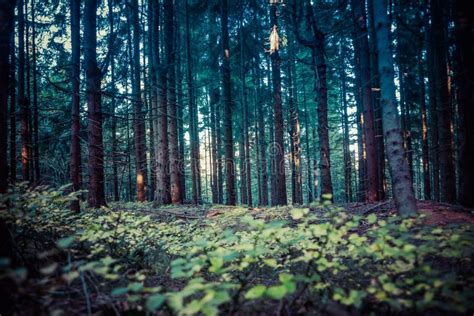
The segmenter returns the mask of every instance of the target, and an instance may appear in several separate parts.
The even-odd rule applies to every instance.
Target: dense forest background
[[[35,0],[0,0],[0,315],[123,315],[269,315],[472,315],[474,310],[474,106],[473,13],[470,0]]]
[[[326,194],[338,202],[384,200],[393,194],[388,158],[392,152],[390,136],[383,133],[383,80],[395,81],[395,129],[401,129],[404,156],[408,163],[409,179],[403,186],[413,186],[414,197],[473,206],[472,129],[472,18],[467,1],[390,1],[379,6],[371,1],[202,1],[45,1],[18,0],[13,14],[14,1],[2,1],[4,13],[2,40],[2,182],[29,181],[32,185],[47,184],[56,186],[72,182],[74,190],[87,189],[90,206],[104,205],[107,200],[153,200],[160,204],[190,202],[265,205],[303,204]],[[379,27],[388,22],[390,54],[381,56],[377,46]],[[392,74],[379,73],[388,61]],[[377,10],[387,16],[377,22]]]

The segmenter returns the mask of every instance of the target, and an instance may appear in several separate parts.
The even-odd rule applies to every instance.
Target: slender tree
[[[367,181],[366,180],[367,190],[365,195],[366,201],[373,202],[378,199],[378,191],[377,152],[375,134],[373,100],[371,93],[372,87],[370,67],[369,42],[368,41],[367,19],[364,0],[352,0],[352,8],[354,21],[355,51],[356,60],[359,65],[357,74],[359,77],[358,81],[360,90],[359,94],[362,102],[365,139],[365,166]]]
[[[169,112],[169,148],[170,152],[169,156],[170,162],[170,180],[171,200],[173,204],[179,204],[183,202],[180,181],[180,170],[179,149],[178,140],[177,117],[175,70],[175,59],[176,52],[175,48],[174,27],[174,15],[173,0],[164,0],[164,17],[165,47],[167,63],[167,72],[168,80],[167,84],[168,90]]]
[[[14,29],[11,33],[10,46],[10,57],[9,82],[10,104],[10,109],[9,113],[10,119],[10,142],[9,140],[10,145],[9,150],[10,150],[9,169],[10,171],[9,176],[9,180],[11,183],[15,183],[17,178],[16,166],[17,160],[17,149],[16,138],[17,130],[16,123],[17,125],[16,116],[16,78],[15,74],[16,70],[16,59],[14,39],[15,31],[14,33]]]
[[[435,93],[438,118],[439,164],[440,182],[440,199],[444,202],[454,202],[456,198],[455,175],[454,158],[453,153],[452,142],[453,138],[451,129],[452,119],[452,107],[448,87],[447,62],[447,43],[443,18],[446,11],[446,2],[441,0],[431,0],[431,14],[433,35],[434,39],[433,46],[433,54],[435,82]]]
[[[18,0],[18,54],[19,58],[18,69],[18,102],[20,106],[21,137],[21,155],[22,177],[24,181],[30,180],[30,167],[29,144],[29,111],[28,100],[25,93],[25,26],[24,7],[25,5],[23,0]]]
[[[8,133],[8,98],[10,90],[10,55],[12,42],[12,36],[14,29],[14,1],[2,0],[0,3],[0,83],[0,194],[3,194],[7,192],[8,182],[8,162],[7,155]],[[4,255],[4,241],[8,234],[3,220],[1,220],[2,236],[1,255]]]
[[[270,54],[272,70],[273,97],[274,105],[274,141],[273,146],[274,156],[274,160],[272,173],[274,178],[275,188],[274,198],[272,198],[272,205],[287,205],[286,181],[284,155],[284,129],[283,114],[281,92],[281,61],[279,53],[279,42],[277,12],[276,2],[270,5],[270,22],[272,27],[272,31],[270,37]]]
[[[136,166],[136,181],[137,197],[138,201],[146,201],[146,181],[147,177],[146,156],[145,121],[143,110],[143,103],[141,95],[140,45],[140,38],[139,9],[138,0],[132,0],[129,4],[130,13],[129,14],[131,24],[133,31],[133,59],[132,68],[133,66],[134,79],[132,82],[133,106],[134,116],[133,114],[134,137],[134,142]]]
[[[101,72],[98,66],[97,59],[97,33],[97,0],[85,0],[84,15],[84,66],[86,74],[86,87],[88,114],[88,148],[89,152],[88,161],[89,180],[88,197],[88,203],[90,207],[97,208],[106,205],[104,187],[104,168],[103,164],[104,158],[103,147],[102,124],[101,93]]]
[[[71,129],[70,175],[73,190],[77,191],[81,189],[81,160],[80,133],[80,0],[71,0],[71,37],[72,65],[72,75],[71,73],[72,82]],[[78,213],[80,210],[79,200],[71,201],[71,210]]]
[[[194,93],[193,70],[192,66],[191,43],[190,33],[191,31],[190,27],[189,8],[188,1],[186,0],[185,10],[186,34],[187,79],[189,104],[189,119],[190,123],[189,127],[190,131],[191,162],[192,190],[192,197],[193,203],[200,203],[201,199],[201,187],[200,164],[200,157],[198,123],[197,115],[198,117],[196,102]]]
[[[232,88],[231,83],[230,56],[229,34],[228,27],[228,0],[220,0],[221,20],[221,36],[222,42],[223,62],[222,66],[223,86],[224,108],[224,135],[225,157],[226,192],[226,205],[236,205],[235,178],[234,155],[232,124],[232,113],[233,107],[231,93]]]
[[[459,0],[455,0],[455,22],[457,69],[456,68],[457,95],[461,134],[460,155],[461,167],[459,173],[460,178],[459,189],[459,200],[465,207],[474,207],[474,168],[473,164],[474,160],[474,75],[473,49],[472,45],[473,33],[473,16],[469,1]]]
[[[381,0],[379,1],[374,1],[374,23],[376,30],[376,37],[378,57],[378,66],[380,75],[381,91],[382,117],[384,134],[387,144],[387,156],[389,164],[394,198],[397,209],[400,214],[405,216],[415,214],[417,210],[416,202],[414,194],[407,161],[404,157],[403,142],[399,118],[395,93],[394,74],[394,62],[390,43],[390,33],[391,25],[388,18],[387,11],[387,0]]]

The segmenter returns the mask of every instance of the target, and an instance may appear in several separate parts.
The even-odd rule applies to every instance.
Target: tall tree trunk
[[[15,183],[17,178],[16,165],[17,161],[17,157],[16,153],[17,149],[16,142],[16,135],[17,131],[16,122],[16,75],[15,77],[16,69],[15,46],[14,41],[14,37],[15,33],[13,28],[11,32],[10,45],[10,57],[9,82],[10,104],[10,113],[9,111],[10,119],[10,157],[9,164],[10,174],[9,179],[10,183]]]
[[[157,118],[155,129],[156,137],[155,147],[156,145],[155,153],[157,161],[157,181],[155,198],[155,202],[160,205],[169,204],[171,201],[170,188],[169,165],[168,129],[167,94],[167,82],[166,69],[160,58],[160,35],[158,31],[160,29],[160,9],[158,0],[153,0],[152,4],[153,8],[153,50],[154,55],[153,62],[154,71],[156,78],[157,87],[156,94],[158,96],[156,114]]]
[[[264,206],[268,205],[268,185],[267,162],[267,149],[265,128],[265,123],[264,116],[265,118],[264,107],[264,101],[262,96],[263,92],[262,85],[262,77],[260,65],[260,55],[258,54],[256,58],[256,77],[257,83],[256,82],[257,91],[257,105],[258,127],[258,138],[259,156],[258,167],[260,178],[260,183],[259,188],[261,192],[261,198],[259,198],[259,205]]]
[[[104,168],[103,164],[104,158],[103,148],[102,127],[101,92],[101,73],[97,63],[97,55],[96,51],[97,45],[96,25],[97,9],[97,0],[85,0],[84,19],[84,60],[86,76],[87,88],[88,124],[88,146],[89,154],[88,161],[89,179],[88,202],[89,206],[93,208],[98,208],[106,204],[104,189]]]
[[[236,205],[235,177],[234,156],[232,124],[232,113],[233,107],[231,95],[231,91],[230,54],[228,23],[228,0],[221,0],[220,6],[221,14],[222,41],[223,63],[222,67],[223,77],[224,114],[224,136],[225,158],[226,190],[226,205]]]
[[[440,200],[439,169],[439,148],[438,125],[438,116],[436,94],[436,80],[434,68],[434,48],[435,42],[432,25],[431,24],[430,31],[426,33],[426,40],[428,43],[427,51],[428,67],[429,89],[429,109],[428,109],[430,120],[429,119],[430,141],[430,155],[431,161],[433,196],[433,200],[438,201]]]
[[[130,11],[131,24],[133,31],[133,61],[132,65],[133,69],[134,77],[132,84],[133,104],[134,114],[133,118],[134,134],[134,143],[136,166],[136,181],[137,197],[138,201],[145,201],[147,197],[146,192],[147,169],[146,164],[146,150],[145,127],[145,120],[143,110],[142,108],[143,104],[141,96],[140,53],[140,27],[138,13],[139,9],[138,4],[138,0],[132,0],[130,4]]]
[[[367,201],[372,202],[378,200],[378,186],[377,157],[377,152],[375,134],[373,100],[371,93],[371,82],[370,61],[366,13],[364,0],[352,0],[352,4],[355,33],[355,55],[359,65],[359,86],[363,110],[363,119],[364,123],[366,163],[367,189],[365,197]]]
[[[243,17],[243,5],[241,9],[239,32],[240,60],[239,71],[240,79],[241,83],[240,87],[241,121],[241,138],[239,146],[239,155],[241,180],[241,204],[249,204],[249,190],[248,183],[250,179],[250,174],[247,167],[249,157],[248,134],[248,108],[247,99],[246,76],[246,72],[244,58],[245,53],[244,50]]]
[[[343,137],[343,146],[344,168],[344,184],[345,200],[347,203],[352,202],[352,164],[350,150],[349,146],[350,140],[349,134],[348,109],[346,89],[346,74],[343,66],[341,72],[342,107],[343,109],[342,115]]]
[[[10,84],[11,77],[10,76],[10,54],[14,29],[14,1],[1,1],[0,4],[0,65],[0,194],[4,194],[7,192],[8,184],[8,160],[7,155],[8,133],[8,98],[11,87]],[[5,255],[5,248],[8,235],[4,221],[0,220],[1,230],[1,250],[0,255]]]
[[[316,69],[315,87],[318,104],[317,114],[318,112],[318,135],[320,142],[320,157],[319,166],[321,181],[321,197],[324,199],[332,199],[333,192],[331,176],[330,151],[329,146],[328,106],[327,97],[326,66],[324,48],[324,35],[320,32],[321,39],[320,37],[319,42],[314,50]]]
[[[374,20],[376,31],[376,36],[378,56],[378,66],[380,75],[381,91],[382,114],[384,134],[387,144],[387,155],[391,174],[393,193],[397,210],[401,215],[406,216],[415,214],[417,210],[416,202],[410,177],[408,164],[404,157],[403,142],[399,118],[395,93],[394,76],[394,62],[390,44],[390,31],[391,25],[388,18],[387,11],[387,0],[381,0],[379,1],[374,1]]]
[[[81,189],[81,158],[80,135],[80,0],[71,0],[71,37],[72,63],[72,93],[71,116],[71,142],[70,165],[70,177],[73,191],[77,191]],[[79,200],[71,201],[71,210],[78,213],[80,210]]]
[[[294,62],[294,54],[293,52],[288,62],[288,68],[287,75],[289,91],[289,101],[290,123],[290,129],[291,155],[293,192],[292,201],[293,204],[299,205],[303,204],[302,182],[301,167],[301,151],[300,130],[299,113],[297,101],[297,95],[295,87],[296,73]],[[289,45],[295,45],[293,42]]]
[[[179,16],[175,18],[176,25],[175,29],[176,31],[176,52],[177,56],[176,61],[176,75],[177,79],[176,83],[177,85],[176,89],[177,97],[177,123],[179,151],[179,162],[180,160],[179,169],[179,183],[183,202],[186,198],[186,187],[185,170],[184,172],[185,164],[184,158],[185,156],[185,146],[184,133],[183,110],[183,94],[182,85],[183,77],[182,73],[181,54],[181,31],[179,27],[180,24],[178,22]]]
[[[274,168],[273,173],[275,180],[275,202],[272,198],[272,205],[287,205],[286,183],[284,153],[284,127],[282,103],[281,92],[281,74],[280,70],[281,64],[281,60],[279,55],[278,44],[276,49],[270,51],[272,70],[273,97],[274,101],[274,140],[273,149],[275,153],[274,156]],[[273,31],[271,32],[278,32],[277,9],[275,4],[271,4],[270,9],[270,18]],[[277,41],[279,40],[277,36]]]
[[[375,33],[373,9],[373,0],[368,0],[369,34],[370,59],[371,79],[372,95],[374,112],[376,140],[377,153],[378,191],[378,198],[381,200],[385,199],[385,154],[382,121],[381,115],[380,92],[380,88],[378,66],[378,60],[375,37]]]
[[[305,134],[306,157],[307,159],[307,174],[308,196],[308,203],[313,202],[314,196],[313,188],[312,171],[311,165],[312,157],[310,149],[309,140],[309,114],[307,106],[306,93],[306,86],[303,82],[303,88],[302,86],[303,94],[304,114]]]
[[[33,153],[33,165],[35,182],[36,184],[40,183],[41,174],[39,160],[39,120],[38,99],[37,76],[36,37],[36,19],[35,4],[35,0],[31,0],[32,24],[32,52],[33,92]]]
[[[19,52],[18,77],[18,102],[20,106],[21,139],[21,154],[22,176],[23,181],[30,181],[30,167],[29,144],[29,111],[28,100],[25,94],[25,35],[24,0],[18,0],[18,48]]]
[[[422,155],[423,177],[424,199],[429,200],[431,199],[430,166],[428,136],[428,126],[426,106],[425,95],[425,85],[424,81],[425,75],[423,59],[422,52],[422,47],[420,46],[418,61],[418,72],[419,78],[418,78],[421,90],[420,101],[421,136],[422,144]]]
[[[192,68],[192,62],[190,33],[189,10],[187,0],[186,1],[185,9],[186,29],[186,44],[187,66],[187,82],[188,86],[189,108],[190,133],[191,161],[192,187],[192,197],[193,203],[200,203],[201,199],[201,194],[200,161],[199,136],[197,122],[198,124],[197,115],[198,117],[196,102],[194,94],[194,88]]]
[[[169,109],[169,128],[170,170],[171,194],[171,200],[173,204],[181,204],[183,201],[180,183],[180,165],[178,139],[177,121],[176,94],[175,66],[175,56],[176,52],[175,48],[174,29],[174,15],[173,0],[164,0],[164,15],[165,23],[164,27],[165,37],[165,48],[167,60],[168,91]]]
[[[436,82],[435,88],[438,119],[439,147],[439,169],[441,182],[440,191],[440,197],[442,202],[454,202],[456,198],[455,175],[454,158],[452,144],[453,137],[451,127],[452,108],[448,88],[447,65],[447,58],[446,54],[447,46],[447,42],[445,32],[445,24],[442,17],[445,13],[446,2],[441,0],[431,0],[431,13],[434,42],[433,53],[435,78]]]
[[[119,196],[118,171],[117,152],[118,148],[117,139],[117,128],[116,103],[116,92],[117,92],[115,84],[115,57],[113,51],[111,51],[110,54],[111,80],[112,88],[111,111],[112,118],[111,121],[111,134],[112,142],[111,147],[112,165],[113,191],[114,201],[119,201],[120,197]],[[115,28],[114,30],[113,5],[113,0],[108,0],[109,21],[110,33],[114,35]]]
[[[473,20],[472,11],[469,1],[455,0],[455,21],[457,68],[456,76],[457,84],[457,94],[462,142],[460,145],[460,155],[461,167],[459,173],[460,177],[459,190],[459,200],[461,204],[467,207],[474,207],[474,165],[473,167],[474,158],[474,71],[472,39],[473,39]]]

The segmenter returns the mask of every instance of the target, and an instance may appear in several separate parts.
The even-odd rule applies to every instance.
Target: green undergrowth
[[[230,313],[253,314],[269,312],[300,314],[418,313],[435,312],[462,314],[472,312],[474,299],[473,254],[474,226],[466,224],[439,227],[423,225],[423,217],[406,219],[395,216],[375,215],[357,216],[331,204],[315,204],[308,208],[289,208],[251,209],[225,206],[152,208],[151,203],[116,203],[107,208],[85,210],[79,214],[71,213],[67,207],[76,194],[64,194],[65,187],[59,189],[43,188],[32,190],[19,185],[11,194],[2,197],[1,216],[10,229],[12,256],[0,258],[0,281],[8,285],[12,310],[21,311],[25,302],[46,313],[67,314],[74,312],[84,313],[104,310],[156,312],[181,315]]]

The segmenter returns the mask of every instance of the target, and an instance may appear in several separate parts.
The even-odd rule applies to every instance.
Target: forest
[[[469,0],[0,0],[0,315],[473,315],[474,309],[474,103],[473,14]]]

